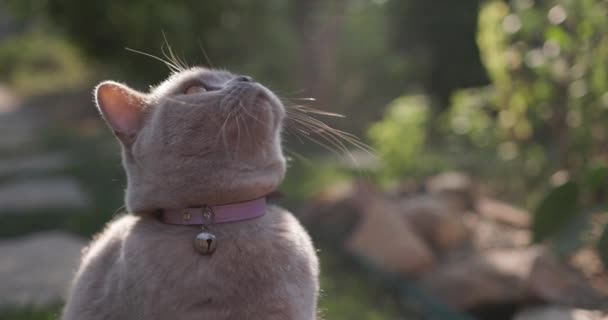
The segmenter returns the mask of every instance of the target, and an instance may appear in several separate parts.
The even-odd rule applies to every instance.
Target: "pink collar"
[[[160,217],[161,221],[168,224],[183,225],[204,225],[206,226],[219,223],[232,222],[246,220],[256,218],[265,214],[267,206],[266,196],[252,200],[229,204],[212,206],[206,206],[191,208],[168,210],[162,210]]]

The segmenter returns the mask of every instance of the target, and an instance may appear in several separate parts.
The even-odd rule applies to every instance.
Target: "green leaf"
[[[536,243],[554,235],[558,232],[573,220],[579,212],[578,199],[579,201],[579,186],[574,181],[570,181],[551,190],[541,202],[538,208],[535,212],[532,228],[533,235],[533,239]]]
[[[585,187],[592,191],[597,190],[603,186],[606,186],[608,179],[608,167],[604,165],[596,165],[590,169],[587,173],[586,178],[586,185]]]
[[[563,50],[564,49],[569,50],[572,46],[572,39],[568,33],[561,28],[556,26],[552,26],[552,27],[547,28],[545,32],[545,38],[548,40],[552,40],[557,42]]]
[[[601,259],[604,265],[604,266],[608,266],[608,224],[607,224],[602,234],[602,235],[596,245]]]

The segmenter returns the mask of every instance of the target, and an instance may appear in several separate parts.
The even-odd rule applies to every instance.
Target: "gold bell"
[[[200,254],[205,255],[212,255],[215,251],[217,246],[217,242],[216,237],[214,234],[204,231],[196,235],[194,239],[194,247]]]

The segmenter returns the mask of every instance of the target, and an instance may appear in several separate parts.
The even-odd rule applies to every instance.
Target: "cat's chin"
[[[177,209],[207,205],[218,205],[245,201],[265,196],[276,190],[284,178],[285,170],[285,162],[283,158],[274,163],[254,172],[248,172],[244,169],[240,174],[218,171],[212,173],[207,170],[208,174],[194,173],[182,179],[173,179],[169,177],[155,180],[163,182],[155,184],[145,183],[136,177],[130,178],[126,194],[126,208],[133,213],[152,213],[159,209]]]

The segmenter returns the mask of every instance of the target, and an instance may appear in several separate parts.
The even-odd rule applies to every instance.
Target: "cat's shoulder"
[[[122,214],[117,216],[106,224],[106,225],[102,231],[93,236],[93,238],[90,244],[83,252],[84,255],[94,255],[100,252],[95,252],[106,248],[120,246],[130,231],[140,218],[131,214]]]
[[[294,214],[287,210],[278,206],[271,205],[269,207],[267,216],[271,219],[270,225],[271,227],[273,240],[285,241],[285,243],[292,243],[299,247],[304,247],[310,250],[313,250],[312,241],[308,233]]]
[[[285,228],[290,229],[303,229],[299,221],[294,214],[287,210],[279,206],[273,205],[269,205],[267,215],[271,221],[271,224],[277,227]]]

